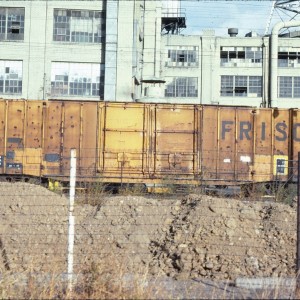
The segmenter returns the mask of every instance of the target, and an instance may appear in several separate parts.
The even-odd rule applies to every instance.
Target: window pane
[[[23,8],[2,8],[4,7],[0,8],[0,40],[24,40],[24,21],[25,9]]]
[[[261,97],[262,95],[262,77],[260,76],[249,76],[249,93],[254,94],[256,94],[257,97]]]
[[[166,84],[165,95],[167,97],[175,97],[175,85],[176,79],[174,78],[171,82]]]
[[[224,75],[222,76],[221,77],[221,96],[238,97],[261,97],[262,95],[262,77],[260,76],[232,76]]]
[[[187,48],[183,50],[181,46],[179,50],[178,48],[177,50],[178,46],[170,46],[168,47],[173,47],[173,49],[168,49],[168,53],[165,64],[166,66],[177,67],[194,67],[198,66],[198,47],[187,46],[184,48]],[[189,48],[193,48],[195,50],[189,50]]]
[[[69,41],[70,39],[70,19],[68,16],[67,17],[66,10],[54,10],[54,18],[53,37],[54,41]]]
[[[188,78],[188,88],[187,97],[197,97],[198,95],[198,88],[197,86],[198,82],[197,78]]]
[[[198,95],[198,78],[190,77],[178,77],[174,78],[167,78],[167,81],[165,91],[165,96],[168,97],[197,97]]]
[[[197,52],[193,50],[189,50],[191,51],[188,51],[188,62],[197,62]]]
[[[2,60],[1,62],[0,60],[0,92],[6,94],[21,94],[22,92],[22,61],[6,61]]]
[[[101,12],[94,11],[80,10],[60,10],[56,9],[54,12],[54,18],[53,37],[54,41],[62,41],[84,43],[99,43],[102,41],[101,38],[104,34],[104,30],[103,24],[105,21]]]
[[[187,79],[185,78],[177,78],[176,81],[176,96],[179,97],[186,97],[187,95]]]
[[[294,96],[295,98],[299,98],[300,96],[300,77],[294,77]]]
[[[230,47],[221,47],[220,52],[220,58],[221,66],[232,67],[236,67],[240,66],[240,63],[246,64],[246,66],[251,67],[257,67],[258,62],[260,65],[262,62],[262,48],[256,47],[238,47],[238,51],[232,49],[230,50],[228,49]],[[230,64],[225,64],[225,63],[229,63]],[[227,48],[226,52],[226,49],[223,48]]]
[[[279,77],[279,97],[288,97],[288,98],[292,97],[292,77]]]
[[[6,9],[4,8],[0,8],[0,40],[5,40],[6,36]]]
[[[247,96],[247,76],[236,76],[235,79],[235,96],[243,97]]]
[[[85,97],[94,96],[98,96],[104,94],[100,90],[101,66],[100,64],[78,63],[58,63],[52,63],[51,70],[51,95],[54,96],[80,96]],[[103,76],[102,79],[103,82]]]
[[[233,76],[221,76],[221,96],[233,96]]]

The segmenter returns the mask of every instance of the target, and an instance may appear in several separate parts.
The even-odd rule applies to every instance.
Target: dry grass
[[[140,272],[129,275],[125,273],[125,266],[122,262],[108,258],[107,260],[97,264],[93,262],[84,266],[78,273],[73,275],[72,289],[68,290],[68,278],[67,274],[45,273],[33,273],[29,270],[18,274],[7,272],[2,274],[0,278],[0,299],[150,299],[152,295],[148,283],[148,273],[147,268],[141,268]],[[171,299],[162,291],[157,291],[165,299]]]
[[[164,279],[159,275],[155,278],[149,276],[147,267],[143,267],[135,274],[125,274],[126,267],[124,263],[110,257],[108,260],[97,263],[86,264],[84,268],[74,275],[72,290],[68,290],[68,279],[66,275],[61,274],[57,275],[54,268],[52,273],[42,273],[34,274],[29,270],[19,274],[3,273],[0,282],[0,299],[181,299],[185,298],[206,299],[300,299],[300,291],[295,291],[293,287],[287,287],[283,293],[284,286],[280,283],[272,289],[254,290],[248,290],[234,287],[229,283],[220,282],[216,281],[203,283],[202,280],[196,281],[175,282],[169,281],[170,285],[161,284]],[[180,288],[173,289],[172,284],[179,284]]]

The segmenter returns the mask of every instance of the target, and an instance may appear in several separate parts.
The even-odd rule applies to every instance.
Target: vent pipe
[[[228,35],[229,33],[230,37],[236,37],[238,33],[238,28],[229,28],[228,31]]]
[[[278,79],[277,81],[278,73],[278,35],[279,31],[283,28],[287,28],[300,26],[300,21],[297,21],[293,20],[295,21],[281,22],[277,23],[273,28],[272,30],[271,37],[271,51],[270,72],[270,99],[269,103],[271,107],[277,107],[278,105]]]

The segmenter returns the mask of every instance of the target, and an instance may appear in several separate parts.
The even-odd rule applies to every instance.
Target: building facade
[[[4,6],[0,6],[0,97],[7,99],[29,99],[104,100],[115,101],[120,98],[124,101],[132,101],[132,92],[134,88],[134,78],[139,71],[137,66],[139,46],[142,47],[142,43],[137,39],[141,30],[141,20],[144,14],[144,8],[138,5],[138,1],[39,1],[6,1]]]
[[[26,0],[0,2],[0,99],[32,99],[41,100],[56,99],[73,100],[178,103],[267,107],[300,107],[300,39],[296,37],[278,37],[278,33],[268,36],[258,36],[253,32],[241,38],[234,29],[229,35],[220,37],[215,35],[213,30],[204,30],[201,36],[187,36],[182,34],[185,22],[178,0],[164,0],[150,1],[140,0],[124,1],[110,0],[88,1],[50,1]],[[293,27],[300,26],[295,23]]]

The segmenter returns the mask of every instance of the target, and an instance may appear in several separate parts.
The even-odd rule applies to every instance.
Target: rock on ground
[[[79,273],[94,272],[107,277],[117,271],[123,274],[149,273],[153,275],[166,275],[172,278],[184,280],[192,278],[200,278],[224,280],[232,280],[242,276],[252,277],[271,276],[295,276],[296,230],[296,209],[284,204],[271,202],[244,201],[237,199],[219,198],[203,195],[193,195],[169,198],[129,195],[112,196],[101,193],[91,196],[77,191],[75,209],[74,270]],[[68,229],[68,196],[51,192],[43,187],[19,182],[21,183],[0,183],[0,254],[0,273],[29,271],[62,273],[67,271]]]

